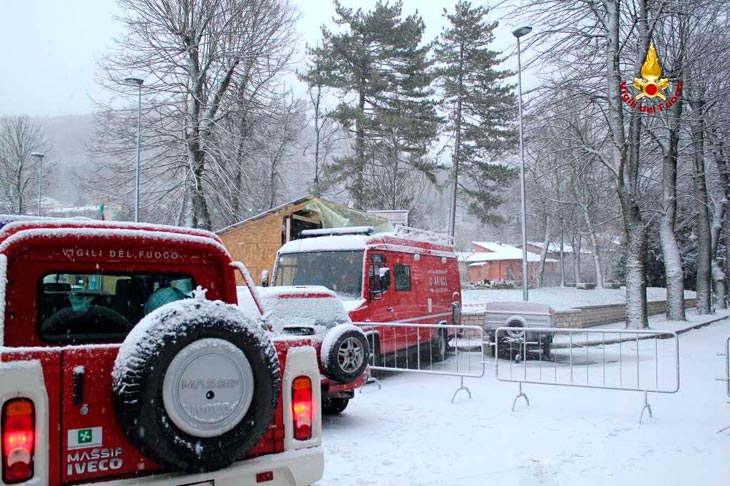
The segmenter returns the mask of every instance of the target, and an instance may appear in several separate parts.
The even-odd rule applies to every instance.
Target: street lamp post
[[[520,38],[528,34],[532,31],[532,27],[528,26],[524,26],[516,29],[512,32],[517,40],[518,66],[518,99],[519,121],[519,137],[520,161],[521,208],[522,246],[522,275],[523,301],[529,301],[528,286],[528,271],[526,237],[526,206],[525,183],[525,165],[523,135],[522,93],[521,70],[521,59]]]
[[[38,158],[39,162],[39,169],[38,192],[38,203],[37,212],[38,216],[41,216],[42,191],[43,171],[43,163],[44,153],[34,152],[30,156]]]
[[[127,84],[138,86],[138,110],[137,131],[136,148],[137,152],[136,161],[135,190],[135,222],[139,222],[140,198],[140,176],[141,154],[141,96],[143,81],[143,79],[131,77],[129,77],[124,80]]]

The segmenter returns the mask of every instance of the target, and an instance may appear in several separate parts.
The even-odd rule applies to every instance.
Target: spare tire
[[[322,343],[320,354],[323,369],[327,377],[343,384],[350,383],[362,375],[366,370],[370,353],[368,341],[363,331],[351,324],[342,324],[334,327],[329,330]]]
[[[113,369],[113,391],[115,410],[120,425],[131,442],[146,456],[165,467],[190,473],[205,472],[221,469],[243,458],[260,440],[274,418],[280,387],[279,361],[273,345],[261,327],[234,307],[223,303],[200,300],[183,300],[166,305],[149,314],[135,327],[122,344]]]

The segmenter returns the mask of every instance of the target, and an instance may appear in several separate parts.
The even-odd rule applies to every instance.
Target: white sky
[[[12,115],[51,116],[90,113],[95,109],[91,98],[104,99],[104,93],[95,83],[94,76],[97,61],[105,50],[113,46],[113,38],[122,34],[121,25],[113,18],[116,7],[115,0],[0,0],[0,58],[4,67],[0,76],[0,115]],[[303,50],[305,43],[315,44],[319,38],[319,27],[324,23],[330,23],[334,10],[332,0],[290,0],[301,9],[300,29]],[[415,0],[404,0],[403,14],[407,15],[418,9],[427,27],[426,39],[433,39],[440,31],[445,22],[441,15],[444,8],[452,10],[453,0],[433,0],[426,2]],[[509,25],[500,23],[495,48],[508,48],[514,42]],[[375,0],[342,0],[345,6],[369,10],[375,4]]]

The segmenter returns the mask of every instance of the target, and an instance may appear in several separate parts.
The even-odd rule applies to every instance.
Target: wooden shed
[[[374,226],[377,231],[388,231],[393,229],[385,218],[364,213],[325,199],[312,196],[307,196],[282,205],[217,231],[225,246],[235,260],[244,262],[255,282],[260,283],[261,272],[266,269],[271,273],[274,266],[276,253],[283,244],[299,237],[302,230],[312,229],[333,228],[359,226]]]

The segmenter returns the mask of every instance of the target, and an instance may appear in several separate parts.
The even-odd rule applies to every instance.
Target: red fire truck
[[[424,343],[431,343],[430,354],[434,360],[442,360],[447,355],[449,332],[434,329],[425,331],[414,326],[386,329],[375,324],[389,322],[423,324],[460,324],[461,291],[457,259],[451,238],[441,234],[400,226],[392,233],[374,234],[371,227],[307,230],[302,232],[303,238],[286,243],[278,252],[273,281],[274,286],[321,285],[334,291],[343,303],[354,323],[372,322],[373,326],[366,330],[376,364],[384,356],[416,349],[423,350]]]
[[[236,308],[235,265],[215,235],[201,231],[151,225],[68,221],[5,221],[0,217],[0,449],[1,469],[0,484],[67,485],[75,484],[216,485],[264,484],[268,486],[310,484],[323,477],[318,353],[307,336],[281,338],[268,332]]]

